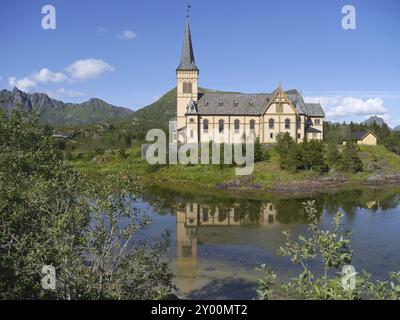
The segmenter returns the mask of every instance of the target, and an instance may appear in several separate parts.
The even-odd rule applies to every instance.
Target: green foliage
[[[358,147],[353,141],[349,140],[348,140],[345,145],[342,154],[339,165],[341,170],[346,172],[355,173],[359,172],[363,170],[363,165],[361,160],[359,156],[359,151]]]
[[[337,144],[333,143],[329,143],[327,146],[326,159],[328,164],[330,168],[335,169],[337,166],[341,158],[341,157]]]
[[[63,161],[63,154],[54,147],[54,140],[38,124],[38,119],[25,114],[13,112],[9,118],[0,113],[0,229],[0,299],[39,299],[43,298],[60,299],[155,299],[164,298],[172,290],[171,275],[165,263],[161,262],[160,258],[166,244],[165,240],[140,242],[133,241],[135,233],[147,227],[151,220],[136,207],[136,201],[140,195],[140,188],[136,179],[126,172],[106,178],[105,182],[94,184],[82,178],[80,174]],[[41,270],[44,265],[53,265],[56,270],[57,288],[53,291],[41,288]],[[123,227],[119,224],[122,218],[125,222]]]
[[[291,151],[295,148],[296,144],[294,140],[290,135],[290,134],[286,132],[283,134],[279,134],[277,137],[277,143],[275,148],[280,158],[280,165],[283,169],[294,166],[292,165],[294,164],[288,164],[289,155]],[[292,154],[291,157],[293,156]]]
[[[123,160],[127,158],[126,150],[124,146],[121,146],[119,149],[119,153],[118,151],[119,157],[122,161]]]
[[[400,272],[390,274],[390,281],[372,281],[370,274],[364,271],[360,274],[355,276],[354,288],[343,286],[345,274],[341,273],[340,269],[351,262],[352,252],[350,245],[349,232],[344,230],[342,224],[343,214],[337,213],[334,218],[332,230],[321,230],[318,225],[317,212],[314,201],[306,201],[304,205],[304,210],[309,223],[309,236],[300,235],[297,241],[293,241],[289,232],[285,230],[286,241],[280,248],[278,253],[283,256],[289,257],[292,263],[300,266],[302,270],[297,277],[293,278],[290,282],[279,285],[276,284],[277,275],[263,264],[259,270],[263,272],[263,276],[258,282],[257,292],[260,299],[291,298],[299,299],[352,300],[364,298],[379,299],[400,299]],[[323,275],[317,275],[313,273],[310,267],[311,262],[322,262]]]
[[[280,159],[279,159],[281,168],[286,169],[292,172],[296,172],[298,170],[310,170],[320,172],[326,171],[327,167],[324,162],[324,150],[323,143],[315,140],[307,141],[300,143],[296,143],[289,133],[279,134],[277,140],[276,150],[279,155]]]
[[[268,161],[270,158],[270,154],[269,154],[267,149],[262,146],[260,142],[260,138],[258,137],[257,137],[254,144],[254,162]]]

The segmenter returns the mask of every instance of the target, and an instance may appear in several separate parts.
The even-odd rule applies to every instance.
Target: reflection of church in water
[[[211,239],[210,234],[217,238],[219,233],[212,230],[216,228],[248,226],[269,227],[273,227],[281,225],[276,218],[277,212],[273,203],[265,203],[258,207],[256,212],[249,213],[249,210],[244,210],[239,205],[228,208],[192,202],[188,202],[179,205],[176,214],[176,260],[177,276],[191,278],[196,273],[197,265],[197,251],[199,242],[217,242],[221,239]],[[204,232],[202,239],[200,241],[198,232],[199,228],[203,230],[208,228],[210,232]],[[188,283],[181,285],[191,285]]]

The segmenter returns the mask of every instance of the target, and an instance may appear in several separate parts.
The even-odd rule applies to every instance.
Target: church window
[[[274,129],[274,119],[270,118],[269,121],[269,127],[270,129]]]
[[[290,129],[290,119],[286,118],[288,119],[285,119],[285,129]]]
[[[273,139],[273,133],[270,133],[270,139]]]
[[[209,122],[206,118],[203,122],[203,129],[204,133],[208,133],[209,123]]]
[[[183,93],[192,93],[192,83],[190,82],[183,82]]]
[[[219,131],[221,134],[224,130],[224,120],[220,119],[222,120],[219,120]]]
[[[209,218],[208,219],[209,211],[208,213],[208,208],[203,208],[203,222],[207,222]]]
[[[194,121],[193,117],[192,119],[191,117],[189,120],[190,123],[193,123]]]
[[[250,130],[254,131],[255,129],[255,120],[251,119],[253,120],[250,120]]]
[[[190,137],[193,138],[194,132],[193,134],[193,130],[190,130]]]
[[[237,118],[234,122],[234,125],[235,133],[239,133],[240,129],[240,122]]]
[[[315,119],[315,125],[320,125],[320,119]]]

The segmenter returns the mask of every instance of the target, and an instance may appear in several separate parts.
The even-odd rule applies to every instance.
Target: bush
[[[259,136],[257,137],[254,144],[254,162],[268,161],[270,159],[270,155],[267,149],[261,145]]]
[[[355,141],[348,140],[345,145],[342,154],[339,165],[340,169],[341,170],[346,172],[355,173],[359,172],[363,170],[363,165],[361,160],[359,156],[359,151],[358,146],[353,142]]]
[[[280,247],[278,254],[289,258],[292,263],[300,266],[301,270],[300,274],[289,282],[279,285],[275,284],[277,277],[274,271],[263,264],[259,270],[263,272],[263,276],[258,282],[257,292],[260,299],[281,299],[285,297],[293,299],[338,299],[357,300],[362,298],[379,299],[389,299],[398,300],[400,296],[400,272],[390,272],[390,281],[372,281],[370,274],[365,271],[354,276],[351,280],[354,287],[350,286],[342,267],[351,263],[353,253],[350,246],[350,232],[344,230],[342,225],[343,213],[337,213],[334,218],[332,230],[320,230],[314,201],[306,201],[303,206],[309,222],[310,236],[299,235],[298,241],[293,241],[289,231],[283,231],[287,241]],[[309,266],[317,263],[322,263],[323,275],[314,275]]]
[[[136,179],[126,172],[120,175],[107,177],[105,181],[92,182],[83,179],[80,174],[64,161],[62,153],[55,148],[52,138],[44,134],[43,129],[38,125],[37,118],[13,112],[9,118],[0,112],[0,155],[0,278],[0,299],[157,299],[164,298],[172,291],[171,276],[166,264],[161,261],[161,255],[164,251],[166,243],[164,239],[153,241],[146,239],[142,242],[133,241],[135,234],[149,225],[150,220],[137,206],[137,201],[141,194],[140,187]],[[41,270],[44,265],[52,265],[56,269],[56,290],[44,290],[41,285]],[[120,223],[123,217],[124,223],[122,227]]]

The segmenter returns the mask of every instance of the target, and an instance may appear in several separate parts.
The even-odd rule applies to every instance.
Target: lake
[[[377,189],[369,188],[325,194],[301,196],[266,195],[261,199],[250,195],[219,193],[203,194],[199,191],[178,192],[164,188],[153,187],[146,189],[141,203],[142,207],[158,213],[153,216],[153,224],[145,234],[155,238],[168,229],[170,236],[170,248],[167,253],[170,267],[175,276],[175,283],[179,290],[179,296],[189,299],[251,299],[256,297],[256,281],[262,274],[254,268],[264,264],[272,268],[278,275],[278,281],[284,281],[295,275],[300,269],[292,265],[287,257],[278,257],[277,252],[284,239],[281,231],[290,230],[294,237],[305,233],[307,229],[301,204],[307,200],[315,200],[320,216],[319,222],[322,228],[330,228],[334,214],[338,211],[344,212],[344,227],[352,232],[351,245],[354,252],[352,265],[359,271],[364,269],[372,273],[375,279],[387,279],[389,271],[400,271],[400,188],[389,188]],[[151,204],[156,200],[158,204],[157,209]]]

